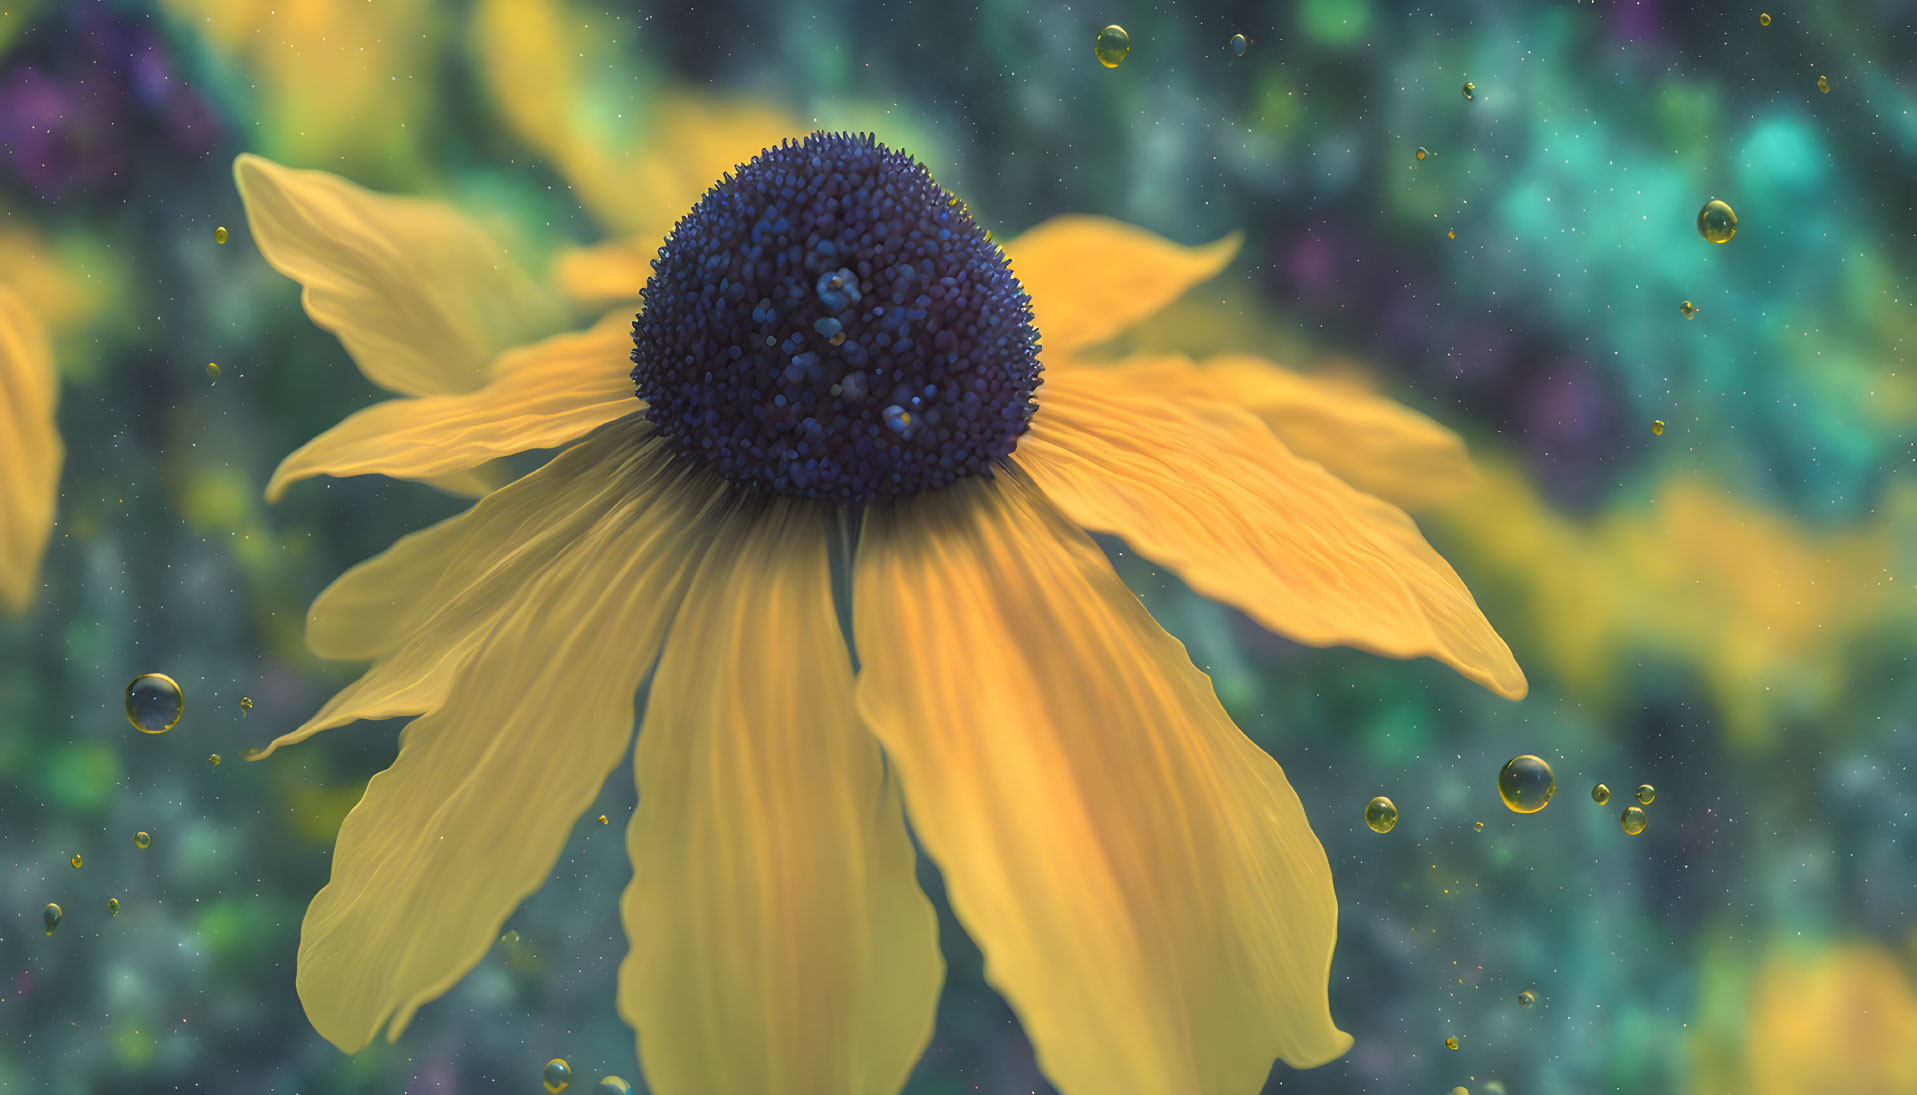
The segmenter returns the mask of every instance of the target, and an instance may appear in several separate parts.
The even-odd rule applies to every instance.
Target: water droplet
[[[77,853],[71,857],[71,864],[74,869],[80,869],[83,865],[83,860],[81,855]]]
[[[1525,754],[1512,758],[1501,770],[1498,776],[1498,790],[1505,805],[1514,812],[1526,814],[1536,812],[1544,808],[1555,794],[1555,776],[1548,763],[1536,755]]]
[[[218,364],[213,362],[209,362],[206,367],[206,372],[210,380],[216,381],[222,375],[221,370]]]
[[[1654,435],[1660,436],[1664,433],[1666,426],[1665,422],[1660,419],[1653,421],[1651,428]]]
[[[1251,41],[1243,33],[1235,33],[1229,41],[1229,47],[1234,57],[1244,56]]]
[[[1457,1050],[1459,1047],[1459,1039],[1455,1036],[1449,1036],[1444,1041],[1446,1048],[1452,1050]]]
[[[1620,815],[1620,825],[1627,834],[1638,835],[1644,830],[1647,824],[1647,816],[1641,808],[1635,805],[1626,808]]]
[[[1714,244],[1722,244],[1729,241],[1737,232],[1738,219],[1733,209],[1722,200],[1712,199],[1703,206],[1697,217],[1698,232],[1708,241]]]
[[[250,713],[254,705],[250,697],[242,696],[239,702],[240,707],[244,716]]]
[[[109,898],[107,902],[107,908],[110,916],[117,916],[120,908],[120,904],[117,898]]]
[[[517,944],[520,940],[520,934],[515,930],[507,930],[500,938],[499,942],[503,945],[510,945]]]
[[[1653,803],[1656,794],[1654,786],[1647,784],[1642,784],[1636,789],[1635,796],[1638,802],[1643,805],[1649,805]]]
[[[222,759],[220,754],[214,753],[209,755],[209,761],[210,765],[216,767],[220,765]]]
[[[1453,1088],[1447,1095],[1470,1095],[1469,1090],[1461,1085]]]
[[[1449,229],[1447,232],[1447,238],[1455,240],[1456,237],[1455,229]]]
[[[1767,13],[1760,13],[1759,20],[1761,26],[1769,26],[1771,23],[1771,16]]]
[[[151,839],[150,834],[144,831],[138,831],[134,836],[133,841],[136,848],[144,851],[150,847]]]
[[[1830,86],[1826,76],[1819,74],[1817,81],[1817,86],[1821,93],[1829,94]]]
[[[1108,68],[1115,68],[1127,58],[1130,48],[1129,34],[1120,26],[1112,23],[1099,31],[1095,41],[1095,53],[1101,64]]]
[[[59,925],[63,917],[63,911],[57,903],[48,903],[43,910],[43,923],[46,933],[49,937]]]
[[[1467,81],[1461,86],[1461,94],[1464,99],[1469,100],[1473,100],[1475,96],[1475,83]]]
[[[571,1069],[564,1059],[554,1058],[546,1064],[542,1073],[543,1084],[548,1092],[558,1093],[570,1086]]]
[[[1535,1002],[1535,994],[1529,990],[1519,992],[1517,999],[1518,1004],[1522,1007],[1531,1007]]]
[[[1609,801],[1610,791],[1607,785],[1600,783],[1593,787],[1591,794],[1591,798],[1596,804],[1603,805]]]
[[[601,813],[597,819],[602,826],[609,825],[609,819],[607,815]]]
[[[629,1095],[632,1089],[630,1083],[619,1077],[610,1075],[601,1078],[596,1087],[596,1091],[601,1095]]]
[[[1420,161],[1426,159],[1429,154],[1428,150],[1421,146],[1415,150],[1415,158]]]
[[[1374,831],[1382,834],[1390,832],[1394,827],[1398,818],[1398,810],[1389,798],[1379,795],[1368,802],[1364,813],[1366,824]]]
[[[164,674],[148,673],[137,677],[126,687],[125,710],[130,722],[138,729],[149,734],[165,733],[179,723],[184,709],[183,695],[176,681]]]
[[[1697,307],[1691,300],[1683,300],[1680,305],[1680,313],[1685,319],[1689,320],[1694,318],[1698,311]]]
[[[913,422],[913,415],[896,403],[885,408],[882,414],[885,425],[895,433],[904,434],[909,430]]]
[[[215,228],[213,235],[216,243],[222,245],[228,241],[229,235],[228,229],[224,226],[220,226]]]
[[[1481,821],[1474,821],[1473,826],[1475,832],[1482,832],[1484,828],[1484,823]]]

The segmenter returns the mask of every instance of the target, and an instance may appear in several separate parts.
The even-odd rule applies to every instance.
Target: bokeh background
[[[342,816],[394,752],[397,723],[342,728],[256,765],[239,755],[296,724],[354,672],[303,651],[304,605],[341,569],[466,503],[423,486],[366,479],[304,483],[270,509],[260,491],[281,455],[377,395],[251,245],[229,171],[241,150],[459,203],[543,272],[568,248],[665,228],[684,209],[629,199],[627,172],[663,169],[645,153],[733,115],[874,131],[916,154],[1002,238],[1061,211],[1108,213],[1193,244],[1242,227],[1249,242],[1230,271],[1130,338],[1129,345],[1243,349],[1375,387],[1459,430],[1483,470],[1477,485],[1416,513],[1528,669],[1531,697],[1508,705],[1435,666],[1287,645],[1126,556],[1120,568],[1210,672],[1239,723],[1284,764],[1331,856],[1342,909],[1331,1005],[1356,1047],[1317,1071],[1273,1070],[1268,1092],[1917,1093],[1917,595],[1917,375],[1917,15],[1905,0],[1734,6],[1634,0],[1588,4],[1303,0],[1297,3],[712,1],[619,9],[564,0],[165,0],[159,3],[9,0],[0,14],[0,274],[53,332],[68,458],[40,603],[0,632],[0,1088],[19,1091],[394,1092],[537,1091],[543,1062],[565,1056],[584,1089],[603,1072],[641,1082],[631,1035],[613,1012],[630,773],[611,779],[545,887],[508,924],[518,934],[390,1044],[344,1058],[307,1027],[292,987],[298,925]],[[912,1095],[1048,1092],[1017,1024],[946,909],[947,989]],[[136,734],[119,711],[125,682],[146,670],[171,673],[187,690],[187,717],[164,737]],[[1555,765],[1557,801],[1528,818],[1501,808],[1494,779],[1505,759],[1531,751]],[[1693,226],[1711,196],[1737,208],[1737,238],[1712,247]],[[1616,811],[1640,781],[1659,789],[1642,836],[1622,833]],[[1111,21],[1130,31],[1130,58],[1107,70],[1091,44]],[[1403,811],[1390,835],[1368,831],[1361,810],[1378,793]],[[54,936],[38,925],[46,901],[67,909]]]

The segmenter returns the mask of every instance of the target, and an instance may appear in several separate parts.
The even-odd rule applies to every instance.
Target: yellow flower
[[[39,569],[53,521],[64,450],[55,419],[58,393],[57,378],[46,334],[38,320],[9,288],[0,284],[0,609],[17,614],[26,611],[38,582]]]
[[[287,458],[269,490],[318,474],[438,478],[525,449],[563,449],[545,466],[346,573],[313,604],[307,638],[319,655],[374,664],[274,748],[356,720],[418,715],[341,828],[332,877],[303,922],[297,985],[318,1032],[352,1052],[386,1026],[390,1038],[480,959],[517,903],[537,888],[631,739],[634,692],[651,681],[634,761],[641,802],[626,837],[636,876],[621,904],[632,949],[620,971],[619,1011],[639,1032],[649,1084],[660,1093],[896,1092],[929,1039],[943,971],[933,909],[918,889],[903,809],[1054,1083],[1069,1095],[1255,1092],[1275,1058],[1311,1067],[1345,1051],[1326,999],[1337,908],[1327,860],[1279,766],[1236,729],[1179,643],[1156,625],[1085,531],[1112,532],[1201,591],[1302,642],[1440,659],[1504,696],[1523,695],[1523,675],[1460,581],[1402,512],[1293,454],[1261,419],[1216,398],[1220,389],[1182,361],[1090,368],[1071,357],[1161,308],[1229,261],[1236,239],[1192,250],[1111,221],[1074,217],[1042,225],[1000,251],[914,164],[867,141],[819,136],[777,147],[715,188],[672,233],[641,310],[483,358],[499,270],[460,219],[247,155],[235,167],[254,234],[275,266],[303,283],[308,311],[403,398],[365,409]],[[488,378],[470,392],[420,382],[450,361]],[[1045,383],[1032,414],[1032,314],[1047,343]]]

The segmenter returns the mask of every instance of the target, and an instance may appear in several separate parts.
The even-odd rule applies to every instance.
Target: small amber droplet
[[[1591,798],[1596,804],[1603,805],[1609,802],[1610,792],[1607,785],[1600,783],[1593,787],[1591,794]]]
[[[243,716],[250,713],[254,705],[250,697],[242,696],[239,702],[239,706],[242,711]]]
[[[1099,31],[1094,44],[1096,57],[1106,68],[1115,68],[1127,59],[1130,49],[1129,35],[1121,25],[1113,24],[1105,27]]]
[[[220,226],[215,228],[213,235],[216,243],[222,245],[228,241],[229,237],[228,229],[224,226]]]
[[[1473,824],[1474,831],[1478,832],[1482,832],[1484,828],[1484,823],[1481,821],[1475,821]]]
[[[1415,158],[1420,161],[1426,159],[1429,154],[1428,150],[1424,147],[1420,146],[1415,153]]]
[[[214,753],[209,756],[209,764],[216,767],[220,765],[222,759],[220,754]]]
[[[1369,801],[1365,809],[1364,817],[1368,827],[1381,834],[1390,832],[1394,827],[1398,818],[1398,810],[1388,797],[1378,796]]]
[[[1680,305],[1680,314],[1687,320],[1693,319],[1699,310],[1693,302],[1689,300],[1683,300]]]
[[[1555,794],[1555,776],[1548,763],[1536,755],[1525,754],[1512,758],[1501,770],[1498,777],[1498,789],[1504,804],[1514,812],[1525,814],[1534,813],[1544,808]]]
[[[136,848],[142,850],[150,848],[151,840],[150,834],[144,831],[138,831],[134,836],[133,842]]]
[[[1459,1048],[1459,1039],[1455,1036],[1450,1036],[1445,1039],[1444,1043],[1447,1049],[1456,1050]]]
[[[596,1087],[597,1095],[629,1095],[632,1089],[630,1083],[617,1076],[609,1075],[601,1078]]]
[[[184,710],[183,694],[175,680],[163,674],[147,673],[137,677],[126,687],[125,710],[129,720],[135,728],[150,734],[160,734],[169,731],[179,722]]]
[[[206,372],[210,380],[217,380],[221,375],[221,370],[217,363],[209,362],[206,367]]]
[[[1244,33],[1235,33],[1229,41],[1229,48],[1234,57],[1242,57],[1246,54],[1250,41]]]
[[[1522,1007],[1531,1007],[1535,1002],[1535,996],[1533,992],[1526,990],[1519,993],[1517,999],[1518,1004]]]
[[[1817,80],[1817,86],[1821,93],[1829,94],[1830,86],[1826,76],[1820,74]]]
[[[1648,820],[1646,813],[1639,807],[1634,805],[1626,808],[1620,815],[1620,825],[1627,834],[1638,835],[1645,829]]]
[[[609,825],[609,819],[606,814],[599,815],[597,820],[602,826]]]
[[[1461,94],[1464,99],[1471,100],[1475,98],[1475,83],[1467,81],[1461,86]]]
[[[120,904],[117,898],[109,898],[107,902],[107,908],[110,916],[117,916],[120,906]]]
[[[43,910],[43,923],[47,935],[52,935],[59,925],[63,917],[63,911],[57,903],[48,903]]]
[[[1703,238],[1714,244],[1723,244],[1735,236],[1738,226],[1738,219],[1733,209],[1724,200],[1712,199],[1701,208],[1697,218],[1697,227]]]
[[[1455,229],[1449,229],[1446,236],[1450,239],[1456,239]]]
[[[1666,424],[1662,419],[1653,421],[1651,428],[1654,435],[1660,436],[1665,432]]]
[[[1651,805],[1655,799],[1655,788],[1649,784],[1643,784],[1636,789],[1635,796],[1638,802],[1643,805]]]
[[[546,1064],[542,1073],[543,1084],[548,1092],[557,1093],[569,1088],[571,1073],[570,1067],[565,1060],[556,1058]]]
[[[510,945],[517,944],[520,940],[520,934],[515,930],[507,930],[500,938],[499,942],[503,945]]]
[[[80,869],[83,865],[83,860],[81,855],[77,853],[71,857],[71,864],[73,868]]]

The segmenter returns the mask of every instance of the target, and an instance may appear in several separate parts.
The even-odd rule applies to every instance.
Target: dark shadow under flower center
[[[865,135],[816,133],[767,150],[711,188],[670,234],[654,263],[634,326],[633,379],[650,419],[681,451],[706,461],[728,480],[772,492],[855,504],[916,495],[989,470],[1014,450],[1034,411],[1040,369],[1029,301],[999,249],[919,163]]]

